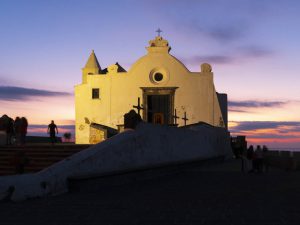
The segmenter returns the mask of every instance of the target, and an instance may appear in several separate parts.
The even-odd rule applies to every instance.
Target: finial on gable
[[[201,72],[206,73],[211,73],[212,71],[212,66],[211,65],[207,63],[203,63],[202,65],[201,63]]]
[[[161,31],[162,32],[159,28],[156,32],[158,33],[158,37],[157,35],[154,40],[150,40],[149,43],[149,47],[147,47],[148,52],[169,52],[171,49],[167,40],[166,40],[162,38],[164,37],[160,36]]]
[[[160,37],[160,33],[163,31],[159,28],[155,31],[158,33],[158,37]]]

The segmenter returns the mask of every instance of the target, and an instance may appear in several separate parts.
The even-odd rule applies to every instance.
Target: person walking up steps
[[[24,117],[21,118],[20,129],[20,144],[23,146],[24,145],[26,141],[26,137],[28,125],[28,122],[26,118]]]
[[[52,144],[54,144],[56,141],[56,135],[57,133],[58,135],[58,130],[56,125],[53,120],[52,120],[50,124],[48,126],[47,134],[48,132],[50,135],[50,139]],[[55,132],[56,130],[56,133]]]
[[[15,141],[17,145],[21,145],[21,119],[20,117],[16,117],[14,123],[14,130],[16,141]]]

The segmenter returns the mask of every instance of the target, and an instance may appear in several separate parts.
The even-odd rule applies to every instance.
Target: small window
[[[158,82],[159,82],[163,80],[163,75],[162,74],[158,72],[159,73],[155,73],[154,76],[154,80]]]
[[[93,88],[92,91],[92,99],[99,99],[100,97],[100,93],[99,88]]]

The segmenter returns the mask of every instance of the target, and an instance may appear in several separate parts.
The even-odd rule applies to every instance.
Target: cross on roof
[[[133,108],[136,108],[138,111],[139,116],[140,114],[140,110],[144,110],[145,109],[141,106],[140,102],[140,98],[138,96],[138,105],[137,106],[133,105]]]
[[[177,120],[179,117],[177,115],[176,108],[173,116],[172,116],[174,120],[174,124],[176,125],[177,124]]]
[[[160,36],[160,33],[163,31],[159,28],[155,31],[159,34],[157,35]]]
[[[186,112],[184,112],[184,117],[182,119],[184,120],[184,124],[186,127],[186,123],[188,119],[186,116]]]

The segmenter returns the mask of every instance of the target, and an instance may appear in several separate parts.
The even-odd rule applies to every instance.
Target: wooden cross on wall
[[[177,119],[179,119],[179,117],[177,115],[176,108],[173,116],[175,126],[177,123]]]
[[[136,108],[138,111],[139,116],[140,115],[140,111],[145,109],[141,106],[140,102],[140,98],[138,96],[138,105],[137,106],[133,105],[133,108]]]
[[[184,125],[186,126],[187,119],[188,120],[189,120],[186,116],[186,112],[184,112],[184,117],[182,118],[184,121]]]

